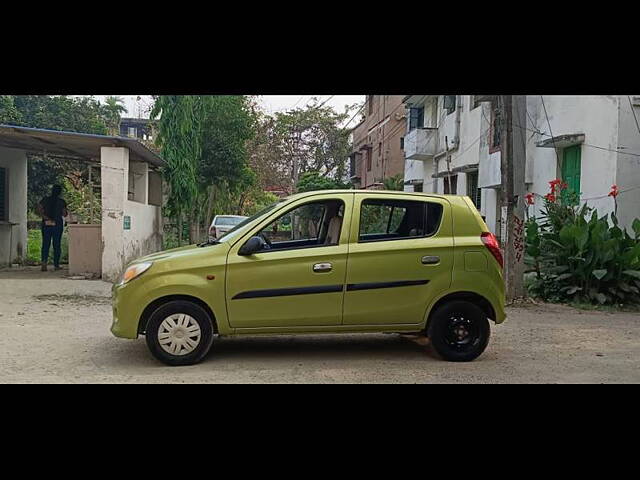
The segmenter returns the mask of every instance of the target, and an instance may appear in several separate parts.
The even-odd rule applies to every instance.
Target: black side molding
[[[408,281],[380,282],[363,283],[351,284],[347,284],[347,291],[353,291],[374,289],[391,288],[409,286],[425,285],[429,283],[429,280],[410,280]]]
[[[297,287],[274,289],[265,289],[242,292],[235,295],[232,299],[238,299],[259,298],[285,296],[302,295],[310,294],[329,293],[341,292],[343,289],[343,285],[327,285],[325,286],[301,287]]]

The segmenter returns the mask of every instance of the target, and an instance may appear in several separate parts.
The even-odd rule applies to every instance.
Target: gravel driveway
[[[556,305],[534,305],[508,309],[509,318],[504,324],[492,327],[492,338],[486,352],[474,362],[462,364],[447,363],[438,359],[424,340],[393,334],[279,336],[223,339],[215,342],[211,353],[200,365],[176,368],[167,367],[153,359],[148,352],[143,337],[136,341],[117,339],[110,334],[110,284],[99,281],[71,280],[64,277],[65,272],[25,271],[0,271],[0,382],[38,383],[98,383],[121,382],[149,383],[188,382],[322,383],[367,382],[402,383],[591,383],[640,383],[640,314],[589,312]]]

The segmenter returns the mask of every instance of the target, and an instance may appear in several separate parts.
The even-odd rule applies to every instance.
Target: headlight
[[[123,285],[138,277],[148,270],[152,266],[152,262],[141,263],[132,265],[126,269],[119,284]]]

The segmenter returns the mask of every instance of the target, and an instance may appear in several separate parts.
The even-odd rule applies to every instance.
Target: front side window
[[[282,215],[265,227],[259,234],[267,241],[267,250],[279,250],[297,248],[337,245],[339,241],[344,211],[344,203],[340,200],[327,200],[319,202],[315,202],[302,205],[291,210]]]
[[[251,224],[256,221],[262,217],[266,216],[272,210],[278,206],[278,205],[283,202],[287,199],[283,199],[279,201],[266,207],[262,210],[251,216],[245,219],[230,230],[230,231],[218,238],[218,242],[224,241],[226,242],[234,239],[242,235],[247,229],[251,228]]]
[[[442,215],[442,207],[439,203],[385,199],[367,199],[362,202],[360,212],[359,242],[381,241],[431,236],[436,233],[439,227]]]

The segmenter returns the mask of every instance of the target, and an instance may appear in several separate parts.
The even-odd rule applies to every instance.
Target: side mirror
[[[239,249],[238,254],[244,256],[251,255],[263,249],[264,242],[259,236],[252,237]]]

